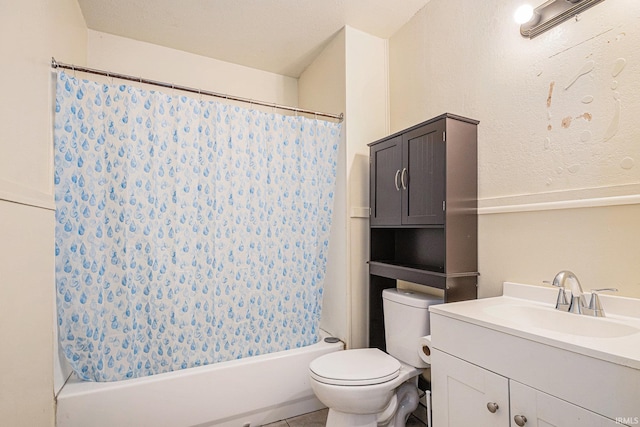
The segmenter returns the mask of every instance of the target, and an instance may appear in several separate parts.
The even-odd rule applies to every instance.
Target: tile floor
[[[283,420],[263,426],[264,427],[325,427],[328,412],[328,409],[318,411]],[[416,411],[411,416],[408,420],[406,426],[409,427],[422,427],[427,425],[426,420],[426,410],[421,404]]]

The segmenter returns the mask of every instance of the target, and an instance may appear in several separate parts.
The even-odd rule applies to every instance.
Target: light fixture
[[[550,0],[532,10],[531,6],[521,6],[516,12],[515,16],[516,22],[521,23],[520,32],[523,37],[533,38],[569,19],[579,14],[604,0]]]
[[[523,24],[528,23],[529,25],[533,24],[534,17],[536,17],[534,9],[530,4],[524,4],[518,8],[514,14],[514,20],[519,24]],[[537,19],[539,20],[539,15],[537,15]]]

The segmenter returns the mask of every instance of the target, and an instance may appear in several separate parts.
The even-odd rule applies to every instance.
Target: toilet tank
[[[443,298],[410,290],[392,288],[383,290],[382,295],[383,299],[384,321],[386,348],[387,353],[399,360],[411,366],[420,368],[429,366],[418,357],[419,338],[430,334],[429,306],[443,303]]]

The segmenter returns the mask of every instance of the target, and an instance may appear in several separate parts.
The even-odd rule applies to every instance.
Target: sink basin
[[[483,311],[489,315],[500,319],[506,323],[528,328],[537,328],[559,333],[596,338],[617,338],[640,333],[640,329],[633,326],[605,318],[598,318],[564,312],[552,308],[529,305],[511,304],[485,306]]]

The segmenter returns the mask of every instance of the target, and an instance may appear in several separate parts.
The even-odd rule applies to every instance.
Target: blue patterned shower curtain
[[[305,346],[317,341],[334,191],[340,124],[268,113],[123,85],[106,85],[58,73],[55,119],[56,279],[60,346],[75,372],[84,380],[115,381]]]

